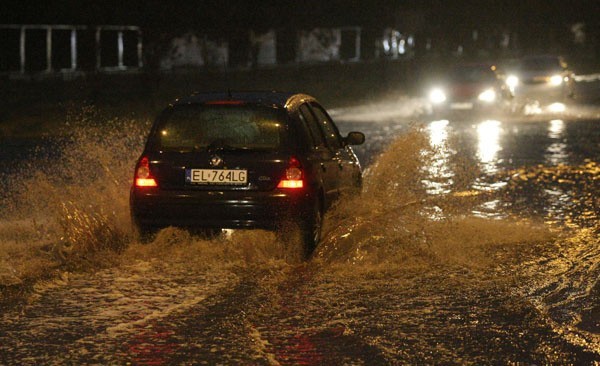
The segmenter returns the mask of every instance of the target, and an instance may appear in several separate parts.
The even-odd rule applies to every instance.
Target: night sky
[[[9,24],[127,24],[157,29],[193,29],[217,33],[246,29],[262,30],[289,27],[297,29],[328,26],[358,25],[365,27],[397,26],[411,32],[459,27],[483,28],[491,26],[553,26],[583,21],[591,28],[597,28],[599,23],[600,1],[580,0],[519,0],[478,1],[456,0],[452,1],[436,0],[352,0],[348,1],[332,0],[277,1],[271,0],[256,1],[242,0],[191,1],[139,0],[71,0],[51,1],[25,0],[2,0],[4,10],[0,13],[0,23]]]

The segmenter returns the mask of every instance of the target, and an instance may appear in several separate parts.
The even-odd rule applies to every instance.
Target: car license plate
[[[247,182],[247,170],[209,169],[185,169],[185,181],[189,184],[212,185],[245,185]]]
[[[473,103],[453,103],[450,105],[451,109],[456,109],[460,110],[473,109]]]

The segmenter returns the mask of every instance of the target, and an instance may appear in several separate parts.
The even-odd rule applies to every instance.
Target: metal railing
[[[18,68],[11,68],[6,61],[5,70],[0,70],[3,74],[18,74],[23,75],[40,72],[45,74],[64,73],[71,73],[82,71],[79,66],[79,59],[80,33],[94,31],[94,56],[93,71],[104,72],[138,69],[143,66],[142,49],[142,34],[140,28],[136,26],[120,26],[108,25],[92,27],[77,25],[20,25],[9,24],[0,26],[0,31],[6,32],[12,30],[18,32],[18,57],[19,61]],[[28,60],[34,56],[29,57],[27,52],[28,40],[28,31],[45,31],[45,67],[41,70],[28,70]],[[67,67],[58,67],[53,64],[54,53],[53,40],[53,33],[70,31],[69,40],[70,61]],[[116,47],[116,63],[106,65],[102,60],[103,35],[107,32],[116,32],[116,44],[110,47]],[[135,35],[135,54],[137,59],[133,65],[124,63],[125,49],[124,36],[126,31]],[[10,41],[9,37],[2,37],[5,41]],[[5,46],[3,52],[11,52]],[[44,50],[35,50],[39,53],[44,53]],[[5,59],[12,55],[4,54]]]

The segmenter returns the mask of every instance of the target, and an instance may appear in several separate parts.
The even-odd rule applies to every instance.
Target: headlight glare
[[[495,101],[496,97],[496,92],[492,89],[488,89],[483,92],[479,94],[478,98],[480,101],[487,102],[491,102]]]
[[[441,88],[436,88],[432,89],[429,95],[429,98],[432,103],[437,104],[444,103],[442,102],[446,101],[446,96],[444,92]]]
[[[509,88],[513,89],[519,84],[519,80],[517,76],[513,75],[509,75],[506,79],[506,83]]]
[[[555,85],[553,86],[557,86],[563,83],[563,77],[560,75],[552,75],[550,79],[550,84]]]

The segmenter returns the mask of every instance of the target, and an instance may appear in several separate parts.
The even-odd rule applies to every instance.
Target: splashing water
[[[67,117],[68,138],[51,144],[52,151],[40,150],[36,158],[26,162],[25,167],[9,180],[10,201],[1,214],[6,219],[0,234],[5,238],[4,247],[17,248],[22,245],[41,250],[54,266],[93,267],[109,262],[135,240],[129,217],[128,196],[132,168],[144,141],[149,123],[131,120],[104,119],[91,107]],[[425,130],[414,128],[396,138],[366,171],[362,196],[344,197],[327,216],[324,241],[315,254],[318,259],[339,263],[388,263],[391,257],[403,260],[407,258],[438,258],[444,255],[459,257],[461,250],[470,251],[475,242],[504,242],[496,236],[507,236],[497,232],[499,224],[463,217],[475,200],[458,198],[449,194],[451,186],[464,179],[471,166],[463,161],[455,162],[452,174],[444,175],[441,184],[448,187],[433,196],[427,186],[440,175],[434,164],[442,158],[449,161],[458,159],[447,152],[449,147],[432,143]],[[283,243],[261,231],[236,231],[230,237],[214,239],[212,243],[202,256],[206,260],[208,251],[215,261],[222,261],[254,263],[275,259],[297,264],[300,257],[298,239]],[[194,237],[182,230],[168,229],[160,234],[146,252],[165,253],[162,248],[209,242]],[[445,232],[455,238],[468,237],[472,239],[459,250],[445,249],[461,244],[448,241]],[[506,231],[512,231],[511,241],[519,241],[511,224],[504,223]],[[24,264],[12,271],[23,274],[27,271]],[[15,223],[25,233],[17,234]],[[461,227],[467,234],[460,235]],[[6,252],[2,258],[10,258]]]
[[[416,128],[398,137],[367,171],[362,196],[349,199],[339,204],[331,215],[326,237],[315,256],[325,262],[345,265],[352,264],[366,270],[380,269],[387,270],[398,265],[408,265],[429,266],[433,264],[445,263],[473,268],[485,268],[491,265],[493,260],[489,252],[502,246],[523,245],[551,240],[554,236],[546,229],[523,220],[491,220],[474,217],[471,212],[483,198],[464,190],[479,173],[478,167],[463,157],[452,153],[452,138],[445,144],[431,143],[425,130]],[[440,159],[444,159],[447,171],[441,175],[438,165]],[[441,189],[431,190],[433,180],[438,180]]]
[[[147,245],[138,244],[131,229],[128,206],[128,196],[133,166],[143,142],[149,123],[132,120],[105,120],[92,110],[86,110],[68,118],[69,136],[24,163],[24,168],[9,177],[7,203],[0,211],[0,284],[8,285],[29,278],[37,279],[55,270],[93,269],[107,265],[116,265],[106,277],[116,281],[131,279],[130,272],[119,268],[133,268],[163,285],[155,295],[157,309],[171,305],[167,287],[182,286],[178,281],[209,273],[220,289],[238,281],[244,276],[259,274],[265,288],[276,288],[300,267],[308,267],[317,273],[309,287],[321,280],[333,290],[360,278],[367,287],[371,275],[386,283],[388,277],[402,277],[405,284],[413,283],[412,275],[422,277],[433,273],[439,277],[470,281],[475,289],[486,283],[494,292],[498,286],[524,281],[514,288],[557,319],[557,329],[565,322],[570,326],[582,318],[585,327],[594,328],[593,315],[597,313],[592,296],[599,286],[586,275],[597,273],[598,250],[581,238],[579,247],[566,240],[560,246],[561,234],[542,225],[508,215],[483,217],[472,214],[477,206],[499,199],[506,191],[484,192],[478,189],[481,172],[473,161],[456,151],[452,135],[435,140],[426,129],[412,128],[399,135],[365,170],[363,191],[360,195],[343,198],[325,217],[324,238],[308,264],[304,265],[295,232],[289,233],[285,241],[273,233],[259,230],[235,230],[211,239],[195,236],[185,230],[170,227],[160,231],[153,242]],[[201,281],[186,289],[184,304],[195,303],[209,294]],[[577,252],[568,259],[584,257],[592,270],[580,270],[581,266],[567,261],[573,276],[564,271],[566,258],[555,257],[561,250]],[[109,333],[137,332],[138,328],[114,326]],[[586,304],[580,319],[577,306]],[[551,283],[556,277],[560,280],[558,289]],[[562,311],[564,302],[568,305],[568,317]],[[589,163],[591,175],[597,166]],[[583,239],[592,241],[594,233]],[[182,292],[178,287],[171,295]]]
[[[4,221],[0,233],[3,239],[2,246],[6,248],[9,242],[43,252],[51,260],[77,267],[103,261],[106,256],[94,254],[107,250],[118,252],[123,250],[131,235],[128,205],[128,193],[131,177],[131,168],[143,143],[148,126],[147,122],[131,120],[102,118],[93,108],[85,107],[78,113],[69,115],[66,121],[64,138],[44,141],[31,159],[23,162],[18,170],[7,178],[8,191],[7,204],[0,213]],[[17,224],[26,235],[16,233],[13,228]],[[22,263],[18,272],[27,271],[26,265]],[[5,258],[10,256],[6,253],[2,253]]]

